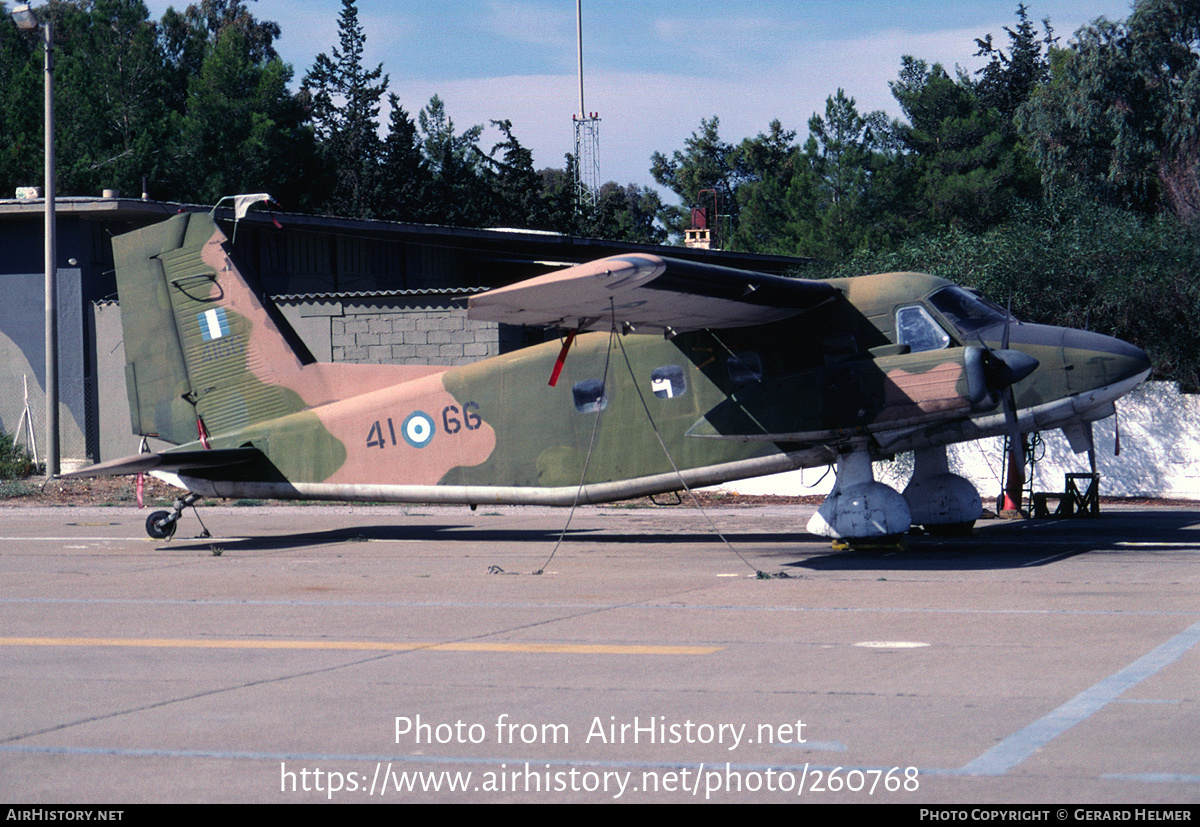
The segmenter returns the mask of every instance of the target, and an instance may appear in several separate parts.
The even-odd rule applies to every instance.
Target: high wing
[[[482,321],[561,327],[582,330],[607,330],[616,325],[628,328],[683,332],[695,330],[741,327],[777,321],[817,306],[839,295],[837,289],[827,282],[787,278],[639,253],[606,258],[557,271],[483,293],[469,299],[469,318]]]

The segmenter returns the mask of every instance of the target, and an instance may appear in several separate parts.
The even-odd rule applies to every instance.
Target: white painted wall
[[[1114,456],[1114,417],[1093,424],[1102,496],[1137,497],[1158,497],[1200,500],[1200,395],[1182,394],[1175,383],[1147,382],[1117,402],[1121,456]],[[974,482],[987,508],[993,504],[1002,487],[1002,439],[997,438],[949,446],[950,469]],[[1034,482],[1034,491],[1063,491],[1065,473],[1090,471],[1086,454],[1074,455],[1061,431],[1041,433],[1042,443],[1038,448]],[[833,471],[821,467],[728,483],[719,488],[745,494],[800,495],[828,493],[834,479]],[[900,490],[908,482],[911,466],[911,454],[890,462],[875,463],[875,478]]]

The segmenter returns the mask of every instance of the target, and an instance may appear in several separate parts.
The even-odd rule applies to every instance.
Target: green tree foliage
[[[796,143],[796,133],[773,121],[766,132],[735,146],[720,139],[717,118],[702,121],[701,127],[670,160],[660,153],[654,156],[652,172],[658,181],[678,193],[685,207],[665,207],[661,212],[665,226],[679,235],[690,223],[690,206],[716,207],[721,216],[722,246],[759,252],[841,257],[874,240],[885,242],[894,230],[888,197],[896,171],[894,127],[882,112],[860,115],[854,101],[841,90],[827,99],[824,116],[814,115],[809,122],[809,137],[802,147]]]
[[[29,452],[23,447],[15,443],[11,435],[0,431],[0,481],[5,481],[27,477],[38,472],[39,467],[35,465]]]
[[[422,152],[416,124],[395,94],[389,96],[390,117],[388,133],[384,141],[381,163],[382,167],[378,180],[379,191],[375,199],[379,217],[391,220],[422,223],[436,221],[436,216],[431,213],[427,203],[432,184],[432,176]]]
[[[56,163],[60,190],[69,194],[98,194],[102,188],[115,188],[129,192],[140,192],[142,177],[156,178],[165,170],[161,149],[166,137],[168,119],[165,62],[155,26],[149,19],[147,7],[139,0],[92,0],[79,3],[59,3],[49,7],[56,44]]]
[[[794,204],[812,203],[813,199],[791,192],[801,162],[794,131],[784,129],[780,121],[771,121],[766,133],[744,140],[738,149],[740,163],[746,175],[737,192],[740,220],[733,233],[732,247],[753,252],[793,252],[784,241],[794,235],[791,225],[796,218]]]
[[[493,204],[487,222],[490,226],[522,226],[534,229],[551,229],[551,219],[548,202],[543,197],[543,179],[533,166],[532,154],[513,134],[511,121],[505,120],[490,123],[502,133],[503,140],[494,145],[488,158],[489,166],[487,177]]]
[[[255,65],[279,59],[273,45],[281,33],[278,23],[256,20],[242,0],[202,0],[197,4],[191,4],[180,13],[170,6],[159,23],[160,38],[169,70],[173,73],[168,86],[177,96],[187,92],[190,78],[200,73],[205,58],[219,37],[228,28],[237,29],[244,37],[248,60]],[[181,108],[183,101],[181,97],[173,102],[175,108]]]
[[[997,110],[1007,121],[1011,121],[1018,109],[1036,89],[1047,81],[1050,75],[1048,55],[1043,51],[1043,47],[1050,47],[1055,41],[1049,20],[1044,20],[1045,35],[1041,37],[1028,17],[1027,6],[1020,4],[1017,10],[1018,23],[1015,29],[1004,27],[1010,42],[1008,53],[993,45],[992,34],[976,39],[978,49],[976,56],[989,56],[989,62],[979,73],[979,80],[974,83],[974,90],[981,104],[985,107]]]
[[[583,217],[578,208],[578,199],[576,185],[576,160],[574,155],[568,154],[564,156],[564,168],[542,168],[538,173],[542,180],[542,195],[545,200],[547,209],[551,216],[552,229],[565,234],[586,235],[583,228]]]
[[[40,186],[42,181],[42,80],[42,50],[39,42],[23,35],[12,25],[0,25],[0,192],[10,198],[17,186]]]
[[[311,134],[287,85],[292,71],[277,58],[272,45],[280,30],[276,24],[256,21],[241,0],[205,0],[180,12],[169,10],[161,23],[152,22],[142,0],[60,0],[36,11],[52,24],[56,48],[56,103],[57,193],[64,195],[98,194],[104,187],[140,194],[144,179],[155,197],[209,203],[234,191],[269,188],[284,198],[300,198],[314,167]],[[18,35],[10,25],[0,27],[0,66],[5,104],[0,120],[0,185],[11,191],[13,186],[40,183],[42,162],[41,46],[37,39]]]
[[[1194,222],[1200,211],[1200,0],[1139,0],[1128,22],[1112,22],[1102,19],[1079,31],[1071,47],[1055,53],[1052,78],[1019,110],[1018,117],[1052,196],[1068,195],[1077,188],[1107,203],[1151,215],[1165,208],[1183,222]]]
[[[275,46],[282,33],[277,23],[255,19],[248,0],[196,0],[181,11],[171,8],[155,23],[142,0],[53,0],[38,11],[55,28],[58,172],[59,195],[97,194],[103,187],[141,193],[144,178],[155,198],[205,203],[242,191],[270,191],[288,209],[466,226],[516,226],[623,238],[656,239],[662,234],[648,215],[660,206],[651,191],[606,185],[599,194],[601,209],[585,217],[577,208],[572,187],[549,187],[560,176],[573,181],[574,169],[538,172],[510,121],[492,121],[502,135],[489,154],[481,151],[482,125],[458,132],[437,95],[413,118],[395,95],[390,97],[386,135],[380,135],[379,121],[388,79],[381,66],[364,65],[366,34],[358,19],[356,0],[342,0],[337,47],[316,57],[297,94],[288,90],[293,70],[279,59]],[[0,192],[42,183],[42,41],[0,25]]]
[[[418,115],[422,151],[432,177],[432,182],[428,195],[428,205],[433,214],[441,217],[443,223],[459,226],[481,227],[487,219],[490,199],[481,197],[484,190],[482,165],[486,157],[477,146],[483,132],[483,125],[475,125],[458,134],[441,98],[435,94]]]
[[[736,228],[739,202],[737,192],[744,178],[734,146],[722,140],[719,133],[719,118],[715,117],[701,121],[700,129],[685,140],[684,150],[676,150],[670,158],[659,152],[652,154],[651,173],[658,183],[676,193],[681,198],[682,206],[664,208],[661,218],[668,230],[679,236],[690,224],[692,206],[715,205],[716,212],[723,216],[727,215]]]
[[[666,229],[658,224],[657,219],[663,207],[661,199],[653,189],[631,183],[623,187],[615,182],[610,181],[600,186],[595,214],[584,221],[581,234],[602,238],[636,243],[653,244],[663,243],[668,235]]]
[[[878,221],[889,208],[884,194],[889,176],[895,174],[887,149],[892,128],[883,112],[875,112],[863,117],[857,110],[854,100],[840,90],[827,99],[825,117],[814,115],[809,122],[809,137],[800,158],[799,175],[789,192],[790,196],[802,195],[813,209],[809,215],[800,210],[793,224],[802,254],[826,257],[844,257],[876,241],[885,244],[886,222]]]
[[[172,144],[176,151],[176,168],[183,177],[177,188],[190,193],[202,203],[213,203],[232,193],[269,189],[283,203],[303,205],[308,197],[310,175],[315,175],[315,146],[311,130],[305,125],[303,109],[287,89],[292,70],[277,57],[261,61],[256,55],[257,51],[241,27],[229,26],[218,32],[196,75],[191,78],[184,112],[177,119]]]
[[[928,271],[976,288],[1001,305],[1011,301],[1013,313],[1025,321],[1084,328],[1120,337],[1141,347],[1150,354],[1156,378],[1176,380],[1186,392],[1200,392],[1200,329],[1193,320],[1200,316],[1200,285],[1193,276],[1200,270],[1200,232],[1166,217],[1151,219],[1083,199],[1064,213],[1039,206],[1023,209],[1009,221],[978,234],[956,227],[916,236],[890,251],[865,251],[847,261],[815,265],[800,275],[827,277],[910,270]]]
[[[977,40],[978,54],[991,57],[977,81],[961,73],[952,80],[940,64],[929,65],[911,56],[904,57],[899,79],[890,86],[908,121],[899,131],[914,172],[916,227],[931,229],[954,223],[980,231],[1003,221],[1020,201],[1036,201],[1039,196],[1039,175],[1021,143],[1014,116],[1018,108],[1049,75],[1049,58],[1042,52],[1051,35],[1039,40],[1023,5],[1018,8],[1018,27],[1006,30],[1011,41],[1008,53],[993,45],[991,35]]]
[[[332,58],[324,53],[318,55],[312,67],[302,81],[301,94],[309,109],[309,114],[328,166],[334,173],[333,189],[326,208],[343,215],[368,217],[374,214],[373,196],[377,194],[377,178],[383,146],[378,133],[381,100],[386,93],[388,81],[381,64],[372,70],[363,66],[366,36],[358,20],[356,0],[342,0],[342,9],[339,19],[339,46],[332,49]]]

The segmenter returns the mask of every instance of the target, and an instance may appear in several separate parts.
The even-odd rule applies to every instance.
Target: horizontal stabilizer
[[[264,457],[262,452],[252,447],[191,451],[141,453],[131,456],[99,463],[75,472],[62,474],[61,478],[85,478],[130,475],[154,471],[181,473],[203,469],[226,468],[251,463]]]
[[[485,292],[469,299],[469,318],[481,321],[560,327],[583,330],[607,330],[616,325],[643,331],[685,331],[751,326],[785,319],[837,297],[838,291],[828,282],[788,278],[635,252],[579,265]]]

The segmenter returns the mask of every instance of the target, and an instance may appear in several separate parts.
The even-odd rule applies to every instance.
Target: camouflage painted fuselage
[[[810,306],[759,324],[647,335],[619,333],[618,305],[613,301],[613,332],[582,333],[568,352],[557,384],[547,383],[562,355],[554,342],[455,368],[315,363],[259,299],[228,256],[225,237],[206,215],[184,215],[114,240],[135,432],[160,436],[187,454],[211,448],[237,461],[189,464],[166,475],[192,491],[211,496],[481,503],[498,502],[566,504],[617,499],[831,462],[849,446],[867,444],[876,456],[1001,433],[1005,423],[988,365],[1004,325],[985,324],[970,339],[926,299],[951,283],[915,272],[832,281]],[[1008,345],[1037,359],[1037,369],[1013,385],[1022,431],[1055,427],[1107,416],[1114,398],[1141,380],[1148,368],[1144,354],[1116,340],[1065,329],[1013,324]],[[923,349],[904,343],[896,321],[917,306],[933,321],[938,347]]]

